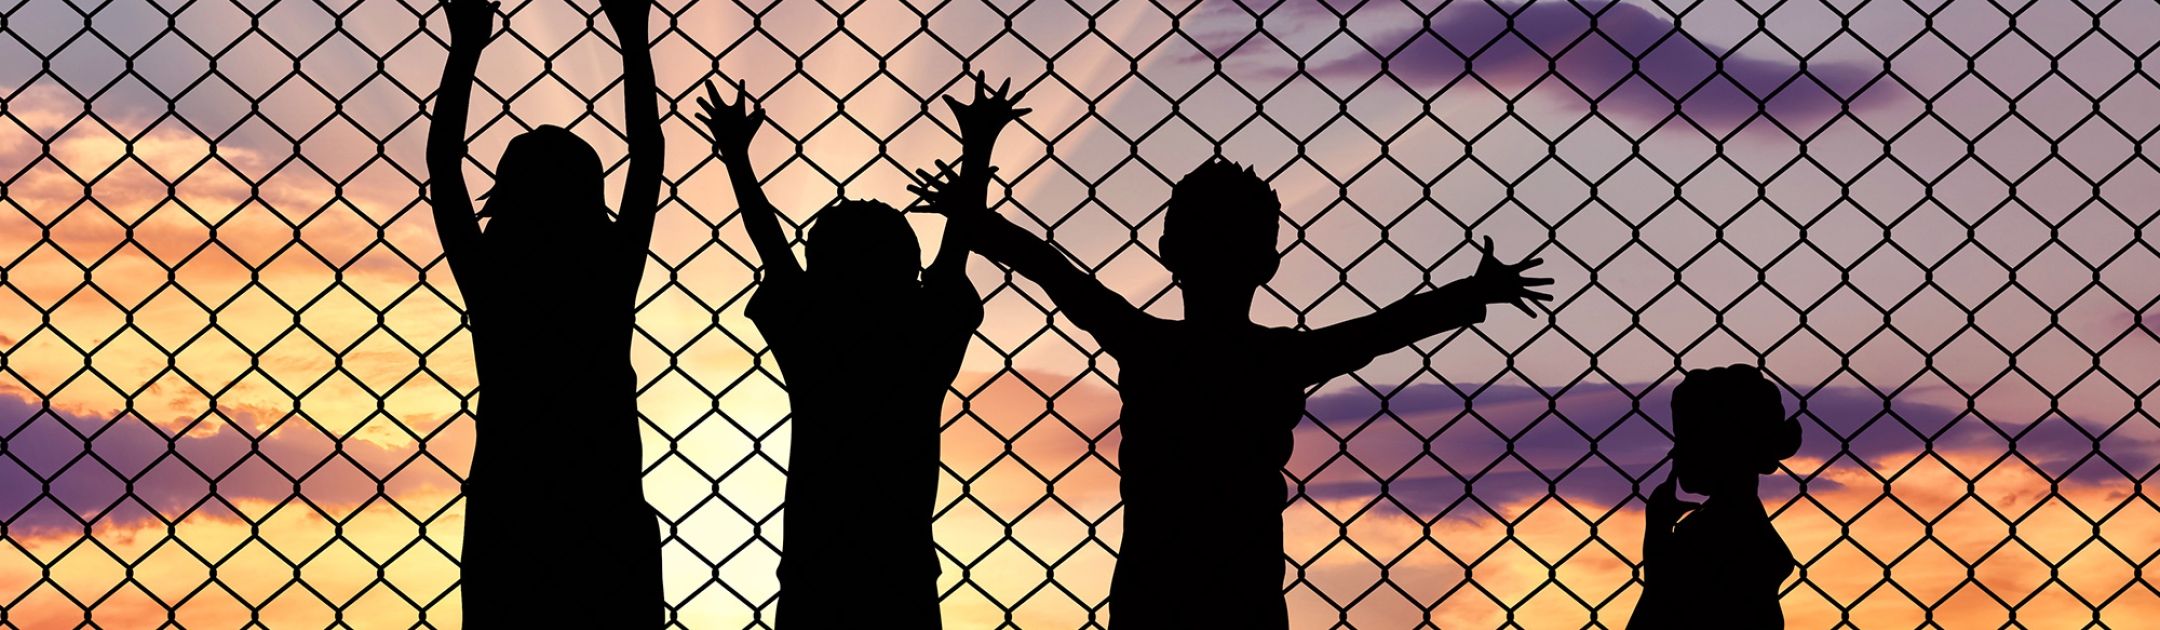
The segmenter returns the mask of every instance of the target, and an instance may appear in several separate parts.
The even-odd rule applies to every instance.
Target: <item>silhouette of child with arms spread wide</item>
[[[1215,159],[1195,169],[1174,186],[1159,246],[1160,257],[1182,290],[1185,320],[1150,317],[1077,267],[1049,244],[992,212],[957,216],[977,252],[1026,276],[1046,290],[1064,313],[1119,361],[1123,404],[1120,461],[1125,530],[1110,591],[1111,625],[1117,628],[1284,628],[1282,515],[1287,493],[1281,471],[1291,453],[1293,433],[1310,388],[1420,339],[1483,321],[1486,305],[1508,303],[1530,313],[1529,301],[1551,298],[1529,288],[1551,282],[1521,275],[1541,261],[1506,264],[1492,258],[1489,238],[1477,274],[1432,291],[1415,294],[1370,315],[1307,332],[1252,323],[1248,310],[1255,293],[1276,272],[1279,204],[1274,191],[1250,169]]]
[[[1672,395],[1673,450],[1671,475],[1653,491],[1647,505],[1643,550],[1643,594],[1627,627],[1637,630],[1701,628],[1764,629],[1784,627],[1778,591],[1796,563],[1766,514],[1758,494],[1759,476],[1775,472],[1778,462],[1794,454],[1802,442],[1798,422],[1786,415],[1777,389],[1755,366],[1737,365],[1688,372]],[[1701,505],[1676,498],[1675,485],[1708,498]]]
[[[647,32],[648,0],[603,0],[601,4],[623,48],[629,165],[617,220],[609,221],[601,160],[591,147],[561,127],[543,126],[512,139],[500,159],[485,208],[475,216],[463,173],[469,94],[481,52],[492,35],[495,2],[448,0],[444,7],[452,35],[427,147],[434,218],[447,261],[467,306],[484,409],[477,414],[475,448],[465,487],[467,515],[461,566],[466,628],[657,627],[663,608],[659,535],[653,512],[643,500],[635,375],[629,362],[635,299],[657,208],[663,149]],[[490,217],[484,232],[476,217]]]
[[[702,115],[730,177],[745,226],[762,261],[763,277],[747,309],[783,370],[792,410],[792,443],[786,492],[778,619],[790,628],[935,628],[940,625],[936,581],[938,566],[931,526],[936,496],[942,404],[983,312],[980,297],[965,275],[966,247],[948,226],[936,259],[922,269],[917,241],[902,212],[877,201],[843,199],[818,212],[805,249],[806,269],[798,266],[776,214],[747,158],[752,138],[765,120],[763,112],[741,99],[730,106],[709,85]],[[1013,113],[1006,107],[999,123],[967,134],[965,179],[974,199],[949,199],[978,213],[988,178],[987,158],[998,131]]]

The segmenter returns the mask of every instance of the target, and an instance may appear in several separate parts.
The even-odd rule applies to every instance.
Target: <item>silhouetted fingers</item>
[[[1511,266],[1511,268],[1519,272],[1539,266],[1544,262],[1542,258],[1530,258]]]
[[[1520,296],[1536,301],[1550,301],[1554,299],[1552,295],[1539,291],[1523,289],[1518,292]]]
[[[1554,280],[1550,278],[1534,277],[1521,278],[1521,284],[1524,286],[1543,286],[1553,284]]]
[[[1032,112],[1032,108],[1019,108],[1012,111],[1010,115],[1010,119],[1016,119],[1027,114]]]

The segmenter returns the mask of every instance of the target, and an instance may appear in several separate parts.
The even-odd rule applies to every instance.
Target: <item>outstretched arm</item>
[[[748,151],[752,139],[766,119],[762,108],[749,102],[739,81],[737,85],[738,99],[732,104],[725,103],[711,84],[706,85],[707,94],[698,101],[703,111],[698,117],[707,127],[712,138],[715,154],[722,162],[727,171],[738,202],[738,210],[767,274],[797,275],[802,271],[788,244],[788,239],[779,222],[777,210],[765,195],[749,160]]]
[[[630,163],[618,209],[624,249],[623,255],[634,277],[641,274],[648,254],[660,192],[663,164],[664,142],[658,116],[657,91],[648,32],[647,18],[651,4],[650,0],[604,0],[603,8],[614,30],[623,55],[625,118]]]
[[[449,52],[436,96],[426,151],[430,182],[430,200],[438,236],[454,277],[467,291],[471,289],[481,235],[462,167],[467,155],[466,134],[470,94],[481,53],[492,34],[493,16],[498,4],[484,0],[443,0],[442,11],[449,24],[451,39]]]
[[[1133,339],[1139,325],[1149,317],[1072,262],[1049,243],[993,212],[984,212],[968,226],[968,241],[974,250],[995,262],[1021,274],[1041,286],[1074,323],[1094,336],[1108,349]]]
[[[1473,276],[1444,285],[1437,290],[1413,294],[1372,314],[1312,331],[1306,335],[1306,380],[1320,382],[1362,367],[1374,358],[1436,334],[1483,322],[1488,304],[1508,303],[1533,316],[1530,301],[1550,301],[1551,296],[1529,287],[1552,284],[1549,278],[1523,278],[1522,273],[1543,263],[1535,258],[1510,265],[1495,259],[1490,237],[1486,238],[1479,267]]]

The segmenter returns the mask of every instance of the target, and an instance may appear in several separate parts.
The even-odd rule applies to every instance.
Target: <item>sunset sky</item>
[[[2160,552],[2160,507],[2140,492],[2160,464],[2160,424],[2148,407],[2160,378],[2160,255],[2148,238],[2160,209],[2160,168],[2144,150],[2160,126],[2160,84],[2149,72],[2160,33],[2160,3],[2040,0],[2009,10],[1988,2],[1327,2],[858,2],[662,0],[652,31],[668,146],[667,181],[634,340],[650,502],[664,521],[668,595],[681,628],[752,628],[771,621],[789,437],[784,380],[743,312],[757,267],[725,178],[690,116],[705,80],[742,80],[773,119],[752,150],[777,205],[798,225],[839,194],[907,203],[905,171],[958,152],[939,94],[965,94],[964,71],[1013,78],[1034,109],[999,146],[1001,213],[1056,242],[1132,302],[1175,318],[1179,296],[1152,254],[1171,180],[1214,154],[1255,166],[1284,201],[1283,268],[1254,306],[1265,325],[1324,326],[1473,271],[1472,237],[1494,237],[1503,257],[1541,255],[1559,298],[1537,319],[1499,308],[1477,329],[1430,339],[1316,391],[1288,468],[1286,595],[1296,628],[1622,626],[1634,604],[1643,494],[1664,476],[1668,395],[1679,368],[1760,363],[1781,382],[1807,443],[1764,487],[1766,506],[1802,563],[1783,599],[1790,627],[2120,627],[2160,613],[2160,592],[2135,578]],[[241,627],[452,627],[458,621],[459,484],[474,436],[470,338],[423,199],[426,115],[448,35],[432,0],[29,0],[0,10],[0,523],[0,623],[22,628]],[[956,629],[1098,625],[1119,535],[1115,363],[1029,283],[972,260],[988,313],[950,400],[939,517],[945,621]],[[595,145],[620,181],[618,54],[592,0],[506,0],[507,29],[482,60],[468,173],[479,190],[508,139],[538,124],[563,124]],[[578,497],[531,519],[577,545]],[[915,217],[928,256],[940,220]]]

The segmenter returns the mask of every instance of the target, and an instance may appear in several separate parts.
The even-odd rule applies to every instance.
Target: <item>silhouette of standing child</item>
[[[650,0],[603,0],[602,6],[623,48],[629,165],[617,219],[611,221],[604,201],[602,161],[590,146],[561,127],[543,126],[512,139],[501,156],[485,208],[475,215],[463,175],[469,94],[481,52],[492,35],[495,2],[446,0],[451,42],[426,148],[434,218],[445,256],[466,304],[484,407],[477,413],[474,455],[465,485],[466,519],[461,564],[465,628],[657,627],[663,610],[659,535],[655,516],[643,499],[635,376],[629,360],[635,295],[647,254],[659,192],[662,146],[646,23]],[[476,218],[490,218],[483,231]]]
[[[936,628],[940,624],[936,578],[939,570],[931,528],[939,470],[942,403],[983,313],[981,299],[965,274],[966,248],[949,226],[936,259],[922,268],[917,241],[902,212],[877,201],[842,199],[818,212],[805,248],[806,268],[798,266],[777,216],[747,158],[750,141],[765,120],[762,110],[741,100],[726,105],[709,85],[701,114],[730,177],[745,226],[762,261],[762,278],[746,312],[765,338],[784,375],[792,412],[792,438],[786,490],[778,620],[791,628]],[[980,209],[987,185],[989,149],[1011,112],[1007,106],[1000,123],[966,133],[966,177],[973,201],[958,197],[946,201]],[[970,110],[948,99],[958,113]]]
[[[1530,314],[1529,302],[1551,298],[1529,288],[1551,282],[1521,275],[1542,261],[1505,264],[1493,258],[1489,238],[1475,276],[1405,298],[1368,316],[1309,331],[1260,326],[1248,314],[1254,294],[1278,269],[1279,202],[1273,190],[1251,170],[1217,158],[1201,165],[1174,185],[1159,246],[1159,255],[1183,293],[1185,320],[1163,319],[1146,314],[1069,261],[1051,245],[991,211],[957,216],[976,251],[1038,283],[1074,323],[1090,333],[1121,367],[1119,387],[1123,401],[1120,463],[1124,532],[1110,591],[1110,625],[1115,628],[1285,628],[1288,623],[1283,594],[1283,511],[1287,492],[1282,474],[1308,390],[1422,338],[1483,321],[1486,304],[1511,304]]]
[[[1784,627],[1778,591],[1796,563],[1771,522],[1758,495],[1760,475],[1775,473],[1779,462],[1795,453],[1801,443],[1800,425],[1786,414],[1777,388],[1754,366],[1734,365],[1688,372],[1672,394],[1673,449],[1671,475],[1653,491],[1647,505],[1642,564],[1643,593],[1627,627],[1637,630],[1698,628],[1767,629]],[[1708,497],[1702,504],[1677,499],[1674,486]]]

